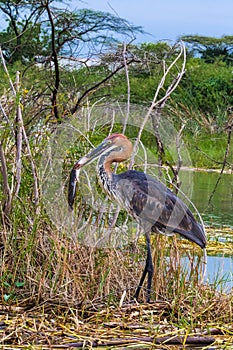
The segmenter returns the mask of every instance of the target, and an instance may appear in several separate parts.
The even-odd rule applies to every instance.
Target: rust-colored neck
[[[106,173],[109,174],[112,172],[111,167],[112,163],[116,162],[117,163],[121,162],[126,160],[131,156],[133,148],[132,144],[127,138],[123,138],[115,144],[118,146],[119,146],[119,150],[114,150],[106,156],[103,160],[103,166]]]

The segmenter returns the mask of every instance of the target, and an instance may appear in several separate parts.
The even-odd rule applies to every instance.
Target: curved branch
[[[222,163],[222,167],[220,173],[213,190],[209,198],[208,202],[208,206],[210,206],[214,195],[216,191],[223,174],[225,168],[227,164],[227,160],[229,153],[230,149],[231,139],[233,128],[232,124],[231,126],[228,127],[228,132],[227,145],[225,151],[224,158]]]
[[[60,84],[60,75],[58,59],[57,51],[55,41],[56,36],[55,31],[55,27],[52,14],[49,6],[49,2],[48,1],[43,4],[47,12],[49,20],[51,27],[51,36],[52,52],[52,56],[54,65],[55,75],[55,80],[54,87],[52,91],[52,96],[51,100],[52,104],[52,111],[56,119],[59,120],[59,115],[57,101],[57,96]]]
[[[92,92],[96,90],[99,87],[106,82],[111,78],[119,71],[124,68],[125,68],[125,63],[123,63],[123,64],[119,66],[106,77],[97,83],[93,86],[86,90],[79,98],[77,102],[74,107],[70,109],[70,113],[73,114],[77,111],[81,101],[86,97]],[[132,59],[126,64],[128,65],[132,64],[134,62],[138,62],[134,59]],[[65,114],[67,114],[66,112]]]
[[[141,137],[142,133],[147,122],[153,111],[156,110],[156,114],[160,117],[162,108],[164,107],[166,102],[172,93],[178,85],[182,77],[185,72],[186,58],[186,53],[184,44],[181,41],[180,46],[180,51],[177,56],[167,69],[165,70],[156,90],[153,100],[149,109],[140,127],[136,141],[134,145],[133,153],[131,158],[130,165],[131,169],[134,163],[134,160]],[[181,69],[177,75],[168,88],[165,94],[161,99],[157,100],[160,91],[163,87],[166,79],[171,70],[178,61],[183,55],[183,61]],[[163,155],[163,146],[161,142],[161,150]]]

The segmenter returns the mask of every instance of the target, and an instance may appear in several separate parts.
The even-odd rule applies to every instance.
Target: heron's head
[[[125,135],[117,133],[114,133],[109,136],[102,141],[99,145],[86,155],[81,158],[74,166],[74,169],[78,169],[100,157],[101,155],[108,154],[108,155],[113,153],[113,151],[117,152],[121,152],[123,151],[125,156],[124,159],[126,159],[131,155],[132,151],[132,145],[128,138]]]

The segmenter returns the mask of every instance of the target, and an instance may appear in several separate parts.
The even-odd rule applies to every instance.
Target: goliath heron
[[[140,225],[144,230],[146,239],[147,251],[147,256],[144,270],[134,296],[137,300],[146,276],[148,273],[147,290],[147,302],[150,302],[150,295],[153,272],[153,266],[150,239],[150,232],[170,234],[168,233],[177,233],[190,241],[194,242],[202,248],[206,247],[206,238],[203,228],[195,219],[193,215],[186,205],[177,196],[158,180],[142,172],[133,170],[128,170],[120,174],[116,174],[111,171],[111,166],[113,162],[119,163],[126,160],[131,156],[133,148],[132,144],[125,135],[115,133],[104,139],[102,143],[85,156],[80,159],[74,166],[70,175],[68,199],[69,205],[72,210],[74,201],[76,182],[80,168],[98,158],[98,177],[103,188],[111,198],[115,199],[121,206],[125,208],[128,212]]]

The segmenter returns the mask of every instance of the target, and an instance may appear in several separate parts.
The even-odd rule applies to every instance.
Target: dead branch
[[[16,95],[16,91],[14,87],[14,85],[11,79],[7,68],[6,65],[3,53],[1,47],[0,48],[0,55],[4,70],[6,74],[10,84],[10,86],[14,95],[15,97]]]
[[[8,217],[9,214],[11,209],[12,197],[11,189],[10,188],[8,178],[7,166],[4,152],[3,147],[1,141],[0,143],[0,154],[1,168],[0,168],[3,180],[3,192],[4,196],[2,208],[3,208],[3,212],[6,217]]]
[[[211,344],[215,342],[215,338],[210,336],[199,336],[201,335],[193,336],[179,336],[175,336],[153,337],[148,336],[138,337],[133,337],[117,338],[106,340],[96,339],[98,340],[87,340],[76,342],[65,344],[65,348],[72,348],[70,347],[82,348],[89,344],[90,347],[109,346],[116,346],[134,344],[138,346],[146,343],[147,344],[176,345],[193,344],[202,346]],[[64,347],[64,345],[60,346],[58,344],[57,348]]]
[[[131,92],[130,87],[130,83],[128,67],[126,54],[127,52],[127,48],[125,43],[124,42],[123,53],[123,60],[125,68],[125,72],[127,84],[127,109],[126,116],[124,122],[122,133],[124,134],[126,129],[127,123],[129,118],[130,110],[130,94]]]
[[[16,171],[15,175],[16,183],[14,191],[14,195],[17,196],[20,188],[21,179],[22,165],[22,128],[23,124],[21,107],[20,104],[20,99],[17,104],[16,118],[15,122],[16,126]],[[17,94],[19,94],[20,87],[20,83],[19,72],[17,72],[16,75],[16,93],[15,97],[17,97]]]
[[[90,94],[96,90],[102,85],[112,78],[115,74],[124,68],[125,68],[125,64],[124,63],[120,65],[113,71],[107,76],[103,79],[88,89],[79,97],[77,102],[76,103],[70,110],[71,111],[65,111],[64,116],[70,112],[72,115],[77,111],[82,100],[88,96]],[[128,67],[131,63],[137,62],[134,58],[130,60],[127,63]]]
[[[164,70],[164,74],[159,83],[150,107],[140,127],[136,141],[134,145],[133,153],[131,158],[130,165],[131,169],[134,163],[134,160],[142,133],[147,122],[153,111],[157,111],[156,112],[157,117],[160,117],[162,109],[165,105],[166,102],[172,93],[176,88],[185,72],[186,58],[186,53],[184,44],[180,42],[180,51],[175,59],[168,68]],[[167,90],[165,94],[162,98],[158,100],[158,96],[160,91],[163,87],[166,79],[171,70],[183,55],[183,61],[181,69]],[[164,151],[164,147],[162,144],[160,134],[159,136],[157,131],[158,142],[160,145],[162,154]]]
[[[220,173],[213,190],[209,198],[208,202],[208,206],[210,206],[215,193],[220,182],[225,168],[228,163],[227,161],[230,149],[231,139],[233,128],[233,124],[229,124],[228,128],[227,126],[228,135],[227,139],[227,143],[221,169]]]
[[[60,84],[60,74],[58,58],[56,44],[55,27],[49,1],[45,1],[44,4],[42,1],[42,3],[45,8],[47,12],[51,28],[51,35],[52,55],[54,65],[55,77],[54,87],[53,87],[51,100],[52,104],[52,111],[56,119],[59,120],[59,116],[57,98],[58,93]]]
[[[12,199],[13,196],[18,196],[19,191],[21,182],[22,166],[22,154],[23,140],[25,142],[29,157],[31,165],[32,173],[34,181],[34,201],[36,205],[36,208],[38,208],[39,198],[39,188],[38,177],[36,167],[33,158],[28,138],[25,129],[22,114],[22,110],[20,100],[20,74],[18,71],[16,74],[16,89],[10,77],[2,52],[0,47],[0,55],[5,72],[9,80],[10,85],[14,96],[17,102],[17,106],[15,122],[15,131],[12,126],[1,104],[1,110],[5,118],[9,125],[13,135],[15,137],[16,151],[16,155],[15,166],[16,166],[15,179],[16,183],[12,194],[9,186],[6,181],[7,179],[7,170],[5,158],[1,143],[1,156],[2,170],[4,185],[5,193],[7,193],[8,199],[6,203],[8,205],[4,205],[4,210],[5,215],[8,215],[11,209]]]

